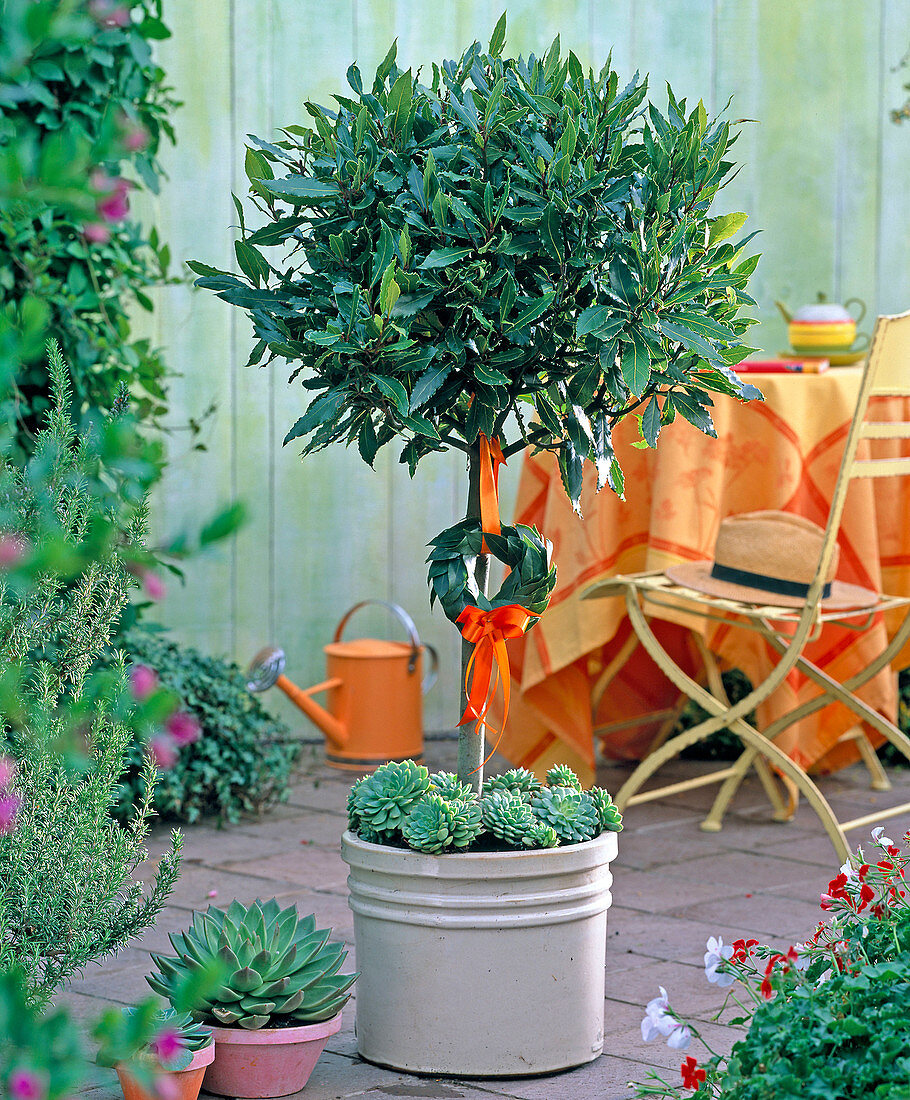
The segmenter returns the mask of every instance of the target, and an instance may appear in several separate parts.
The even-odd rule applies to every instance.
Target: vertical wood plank
[[[184,259],[201,258],[219,267],[232,263],[231,244],[223,229],[234,219],[230,196],[232,159],[236,140],[231,110],[231,17],[232,9],[219,0],[198,0],[192,7],[176,5],[168,14],[173,36],[161,45],[161,62],[184,105],[176,114],[177,148],[164,148],[162,159],[170,179],[163,187],[160,209],[160,234],[170,245],[176,268],[185,275]],[[230,391],[230,312],[212,296],[183,285],[163,289],[159,301],[160,334],[168,363],[181,375],[171,382],[171,422],[179,425],[191,417],[199,418],[213,400],[219,405],[216,415],[206,421],[203,436],[207,453],[189,452],[183,435],[173,436],[168,445],[169,463],[153,509],[157,534],[172,534],[185,527],[192,528],[232,495],[230,454],[232,446]],[[185,589],[173,580],[159,613],[184,641],[221,653],[229,652],[232,644],[230,614],[234,564],[233,547],[223,544],[187,563]]]
[[[884,0],[884,17],[881,28],[880,51],[880,110],[882,119],[880,165],[878,180],[878,219],[875,311],[883,313],[903,312],[910,308],[910,214],[910,123],[895,124],[890,121],[889,111],[903,103],[906,97],[901,85],[910,81],[910,69],[894,71],[910,43],[910,10],[904,0]],[[872,251],[875,245],[870,241],[867,247]]]

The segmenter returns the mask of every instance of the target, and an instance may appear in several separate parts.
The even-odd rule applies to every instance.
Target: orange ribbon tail
[[[491,440],[483,433],[479,433],[480,471],[480,516],[482,532],[499,535],[501,530],[498,495],[498,487],[499,467],[506,464],[502,449],[498,439]],[[482,553],[489,553],[486,541],[482,541]]]
[[[498,746],[507,717],[510,699],[510,669],[506,644],[506,639],[519,637],[524,633],[533,616],[521,605],[511,604],[487,612],[475,606],[467,606],[457,619],[464,639],[474,646],[465,674],[465,691],[467,702],[459,726],[475,720],[478,734],[485,725],[499,734],[486,760],[490,758]],[[497,732],[486,720],[497,688],[501,682],[503,697],[502,727]]]

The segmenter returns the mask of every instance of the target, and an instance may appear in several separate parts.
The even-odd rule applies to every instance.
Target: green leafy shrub
[[[181,839],[176,832],[148,891],[131,876],[143,860],[155,768],[147,757],[136,781],[141,794],[123,829],[110,816],[133,735],[145,738],[156,721],[163,722],[175,708],[168,693],[152,690],[138,708],[131,696],[122,664],[98,674],[92,670],[124,605],[131,580],[129,569],[143,565],[144,493],[158,473],[127,421],[96,425],[77,436],[73,428],[65,366],[55,348],[50,358],[54,405],[48,426],[38,434],[34,458],[22,470],[0,455],[0,542],[6,551],[0,577],[0,758],[5,758],[4,820],[0,821],[0,971],[16,966],[23,971],[28,997],[41,1006],[64,980],[91,961],[116,951],[154,922],[177,877]]]
[[[162,172],[156,157],[163,137],[174,139],[168,115],[177,105],[151,52],[152,43],[169,35],[161,17],[161,0],[61,4],[8,0],[10,30],[15,36],[18,21],[49,19],[55,9],[68,9],[71,15],[65,27],[50,25],[37,50],[3,73],[0,85],[0,155],[5,157],[11,199],[0,203],[0,324],[16,329],[36,319],[59,339],[69,365],[77,415],[88,408],[110,409],[121,383],[129,384],[139,417],[157,418],[166,410],[165,365],[148,340],[131,337],[130,310],[153,308],[146,291],[164,279],[170,256],[153,229],[147,232],[126,220],[126,173],[132,184],[157,192]],[[28,452],[48,402],[48,382],[39,342],[23,346],[16,385],[21,448]],[[81,210],[62,200],[68,191],[37,193],[30,186],[37,172],[55,174],[79,173],[90,184]]]
[[[857,973],[837,973],[819,987],[800,986],[787,997],[780,996],[756,1009],[747,1035],[736,1044],[728,1062],[720,1094],[723,1100],[775,1100],[789,1096],[820,1100],[902,1100],[907,1097],[910,1074],[910,955],[904,955],[891,962],[861,967]]]
[[[244,813],[259,813],[264,807],[286,797],[289,776],[300,747],[285,724],[268,714],[255,696],[248,691],[242,672],[236,665],[176,643],[159,631],[137,627],[118,640],[132,663],[153,669],[164,687],[177,696],[201,726],[201,737],[182,748],[173,766],[159,773],[153,796],[153,808],[164,818],[191,822],[211,813],[234,822]],[[124,821],[143,796],[142,764],[144,749],[141,739],[135,739],[128,753],[129,769],[121,787],[115,813]]]

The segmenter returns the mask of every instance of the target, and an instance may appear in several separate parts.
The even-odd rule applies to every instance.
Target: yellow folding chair
[[[861,440],[910,440],[910,420],[874,422],[867,419],[870,397],[910,397],[910,312],[877,320],[824,532],[798,517],[781,517],[783,513],[752,513],[726,532],[731,561],[772,523],[792,521],[793,547],[816,548],[818,563],[802,587],[784,579],[761,576],[757,588],[777,587],[777,593],[757,594],[751,578],[764,572],[761,563],[731,572],[721,564],[720,538],[710,580],[705,569],[699,574],[696,588],[692,567],[617,576],[588,587],[581,598],[623,597],[635,638],[682,693],[702,707],[709,718],[667,740],[660,736],[615,797],[619,809],[712,784],[721,784],[703,827],[710,832],[720,829],[724,812],[749,770],[754,767],[772,803],[776,820],[790,820],[801,793],[819,817],[840,858],[848,855],[846,832],[910,810],[910,802],[841,822],[807,771],[775,744],[775,738],[788,727],[836,700],[849,708],[860,722],[868,723],[910,760],[910,738],[854,693],[890,663],[910,637],[910,597],[882,595],[851,586],[830,589],[837,558],[837,537],[847,491],[853,478],[876,478],[910,474],[910,457],[857,457]],[[769,675],[733,706],[726,697],[716,663],[699,628],[707,618],[759,633],[780,657]],[[867,667],[841,684],[806,658],[803,650],[829,622],[861,631],[869,627],[879,613],[903,609],[903,620],[883,651]],[[655,772],[683,751],[725,727],[742,740],[744,753],[731,766],[654,789],[641,789]],[[704,663],[706,687],[692,678],[669,656],[652,629],[650,619],[661,607],[665,616],[689,624],[692,640]],[[760,731],[745,718],[775,691],[795,668],[820,688],[820,695],[799,705]],[[855,738],[877,789],[887,789],[887,780],[864,733],[858,728],[845,736]],[[721,593],[732,584],[741,590],[736,598]],[[782,779],[789,797],[783,798],[774,777]],[[750,566],[748,548],[742,560]]]

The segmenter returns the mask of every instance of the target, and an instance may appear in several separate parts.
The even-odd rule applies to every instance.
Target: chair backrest
[[[877,320],[863,374],[856,407],[847,437],[830,510],[818,572],[807,598],[807,604],[816,605],[832,561],[848,488],[852,479],[910,474],[910,456],[885,458],[856,457],[862,440],[910,440],[910,401],[895,401],[893,406],[904,418],[885,421],[870,421],[867,417],[871,398],[910,398],[910,311],[896,316],[880,316]]]

